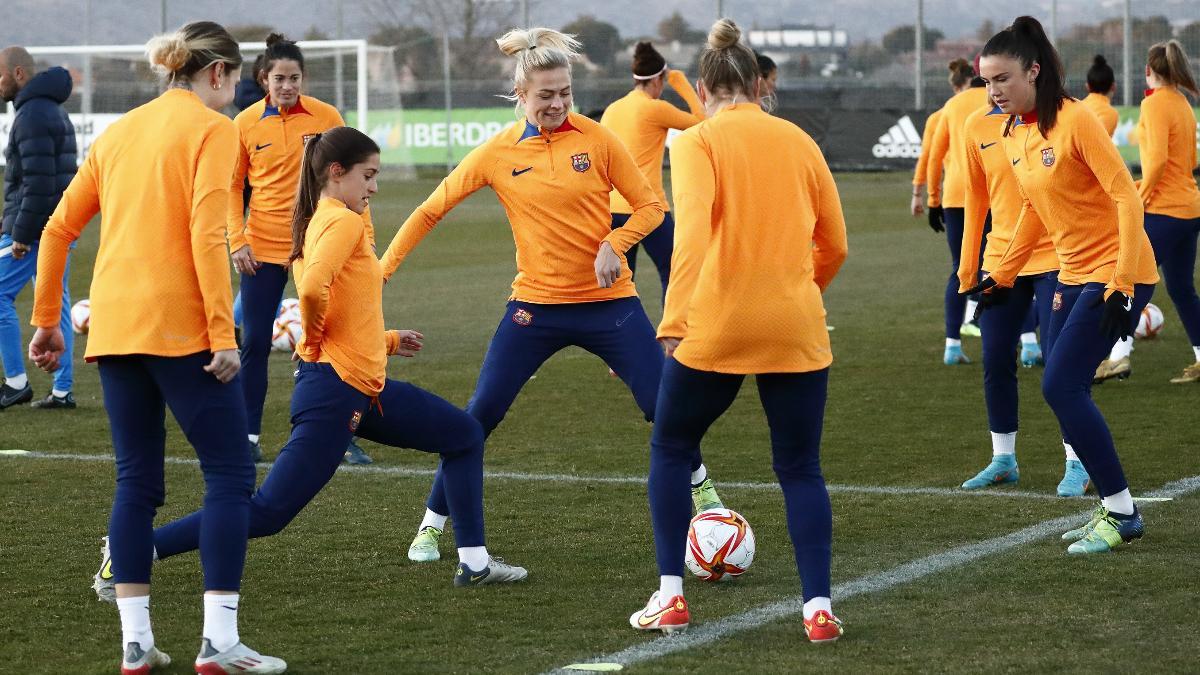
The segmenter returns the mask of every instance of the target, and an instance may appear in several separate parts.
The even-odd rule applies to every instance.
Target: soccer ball
[[[300,304],[298,298],[284,298],[280,304],[277,315],[277,319],[281,319],[287,317],[291,317],[298,321],[300,316]]]
[[[1139,339],[1151,339],[1157,336],[1163,327],[1164,321],[1164,317],[1162,312],[1156,305],[1148,303],[1142,311],[1135,332],[1135,337]]]
[[[705,581],[719,581],[730,580],[744,573],[752,565],[756,546],[754,534],[745,518],[736,512],[728,509],[720,508],[703,511],[695,516],[690,524],[686,549],[685,563],[693,574]]]
[[[73,329],[76,334],[87,334],[89,330],[90,320],[90,303],[88,299],[83,299],[75,303],[71,310],[70,314]]]
[[[275,319],[272,338],[272,348],[278,351],[293,352],[302,335],[302,327],[299,318],[286,315]]]

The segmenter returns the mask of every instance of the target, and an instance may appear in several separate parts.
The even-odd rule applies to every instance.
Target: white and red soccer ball
[[[749,569],[754,559],[756,545],[754,533],[745,518],[736,512],[725,508],[705,510],[692,519],[689,527],[685,558],[686,565],[693,574],[705,581],[727,581],[739,576]]]
[[[282,301],[273,327],[272,340],[272,348],[276,350],[290,353],[294,351],[302,335],[302,329],[299,306],[299,301],[294,298],[287,298]]]
[[[72,326],[75,333],[83,335],[88,333],[90,324],[90,303],[88,299],[82,299],[74,304],[70,312]]]
[[[1135,338],[1140,339],[1151,339],[1157,336],[1163,328],[1164,322],[1164,317],[1162,311],[1154,304],[1148,303],[1142,311],[1135,332]]]

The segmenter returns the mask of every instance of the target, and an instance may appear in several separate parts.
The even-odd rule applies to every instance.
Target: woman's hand
[[[668,358],[672,358],[675,351],[681,342],[680,338],[665,337],[663,338],[658,338],[660,343],[663,348],[665,356]]]
[[[56,326],[52,328],[37,328],[28,348],[28,357],[41,369],[47,372],[52,372],[58,369],[61,356],[65,353],[65,341],[60,327]]]
[[[622,271],[621,259],[615,252],[609,242],[605,241],[601,243],[595,259],[594,268],[599,288],[611,288],[620,276]]]
[[[239,273],[254,276],[257,269],[262,266],[256,259],[249,245],[245,245],[230,254],[234,267]]]
[[[910,205],[910,210],[913,217],[918,217],[924,213],[924,197],[922,191],[918,192],[914,192]]]
[[[202,367],[205,371],[211,374],[224,384],[230,382],[237,374],[240,369],[240,359],[238,350],[234,349],[213,352],[213,357],[209,365]]]
[[[399,338],[398,345],[394,354],[400,356],[408,358],[414,357],[418,351],[422,350],[424,335],[417,331],[404,329],[393,331]]]

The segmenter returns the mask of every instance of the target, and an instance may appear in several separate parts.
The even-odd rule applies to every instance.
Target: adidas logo
[[[919,156],[921,149],[921,137],[909,116],[905,115],[885,134],[879,138],[879,142],[873,146],[872,153],[876,158],[915,158]]]

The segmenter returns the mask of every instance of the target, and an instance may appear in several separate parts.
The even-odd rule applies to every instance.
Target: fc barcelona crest
[[[516,311],[511,317],[514,323],[523,326],[528,326],[532,323],[533,315],[528,310],[521,308]]]
[[[573,168],[578,172],[586,172],[591,166],[588,153],[579,153],[581,154],[572,155],[571,159]]]
[[[362,416],[362,411],[354,411],[351,417],[349,424],[349,428],[351,432],[355,432],[359,426],[361,422]]]
[[[1059,311],[1062,307],[1063,303],[1062,292],[1056,292],[1053,294],[1052,307],[1052,311]]]
[[[1042,150],[1042,162],[1044,166],[1049,167],[1053,166],[1055,160],[1054,149],[1051,147]]]

